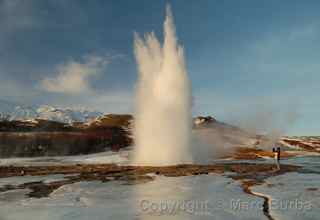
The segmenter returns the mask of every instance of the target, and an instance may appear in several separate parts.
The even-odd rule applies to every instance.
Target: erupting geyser
[[[142,40],[136,33],[134,43],[135,51],[135,55],[138,67],[139,75],[136,98],[135,128],[134,130],[135,140],[134,163],[142,165],[166,165],[193,162],[189,151],[191,132],[191,90],[185,64],[183,48],[177,44],[177,40],[171,10],[167,7],[164,25],[164,42],[162,47],[154,33],[148,33]]]

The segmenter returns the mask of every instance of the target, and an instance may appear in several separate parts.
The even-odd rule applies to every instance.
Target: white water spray
[[[143,40],[136,33],[134,42],[135,50],[135,55],[138,67],[139,77],[137,88],[136,101],[135,128],[134,130],[135,140],[134,163],[141,165],[166,165],[192,162],[189,150],[191,131],[191,93],[190,84],[186,70],[183,49],[177,42],[173,18],[169,5],[166,11],[166,18],[164,24],[164,42],[162,47],[154,33],[147,33]]]

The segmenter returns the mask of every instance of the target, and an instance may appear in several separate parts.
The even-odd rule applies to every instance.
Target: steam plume
[[[146,165],[164,165],[191,162],[191,157],[189,153],[189,149],[191,132],[191,93],[190,84],[185,65],[184,53],[183,49],[177,42],[173,17],[169,5],[166,11],[166,18],[164,24],[164,42],[162,46],[156,37],[154,33],[147,33],[143,39],[136,34],[135,35],[134,45],[136,61],[138,66],[139,77],[137,86],[136,97],[135,130],[134,128],[135,142],[134,163]]]

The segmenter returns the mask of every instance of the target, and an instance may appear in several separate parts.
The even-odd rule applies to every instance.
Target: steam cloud
[[[135,142],[134,163],[144,165],[164,165],[191,162],[192,160],[190,153],[191,121],[191,93],[190,84],[185,65],[184,53],[183,49],[177,42],[173,17],[169,5],[166,11],[166,18],[164,24],[164,42],[162,47],[154,33],[147,33],[143,40],[136,33],[134,43],[135,53],[139,74],[136,97],[135,130],[134,128]]]

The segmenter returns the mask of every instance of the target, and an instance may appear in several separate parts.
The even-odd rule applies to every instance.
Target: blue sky
[[[209,114],[221,120],[246,126],[267,128],[280,127],[286,134],[302,134],[317,135],[320,130],[320,120],[318,116],[320,101],[318,97],[320,77],[320,64],[318,60],[320,56],[320,1],[271,0],[267,1],[246,0],[242,1],[224,0],[183,1],[117,0],[95,0],[91,1],[71,0],[31,0],[27,1],[11,0],[0,0],[0,99],[13,101],[26,104],[50,104],[62,106],[84,106],[106,112],[132,112],[134,87],[137,75],[133,51],[133,31],[140,33],[154,31],[161,38],[166,3],[170,2],[174,15],[179,41],[185,47],[188,70],[192,82],[194,101],[193,114]]]

